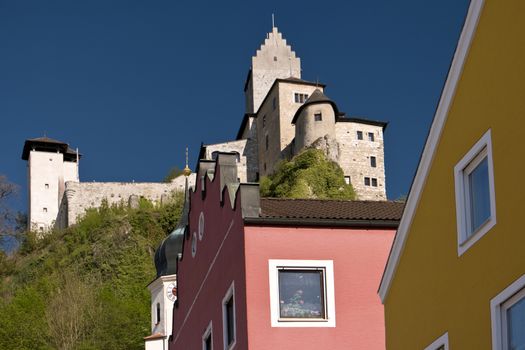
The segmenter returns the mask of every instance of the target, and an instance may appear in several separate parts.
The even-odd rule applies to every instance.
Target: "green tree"
[[[260,182],[261,195],[267,197],[292,198],[342,199],[356,199],[355,193],[351,185],[345,183],[344,178],[344,173],[337,163],[327,159],[325,155],[321,150],[313,149],[307,149],[290,160],[279,163],[275,172],[271,175],[267,177],[263,177]]]
[[[184,173],[180,168],[175,166],[171,168],[166,176],[164,177],[163,182],[167,182],[166,183],[170,182],[174,179],[178,177]]]

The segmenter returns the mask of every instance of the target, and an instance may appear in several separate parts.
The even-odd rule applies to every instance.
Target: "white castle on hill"
[[[360,200],[386,200],[383,133],[387,123],[348,116],[339,111],[337,104],[324,94],[325,85],[301,79],[301,61],[274,26],[253,58],[244,87],[246,107],[236,140],[218,144],[202,145],[198,159],[214,160],[218,152],[232,152],[237,154],[238,177],[241,182],[257,182],[260,177],[271,174],[280,160],[291,158],[307,147],[314,147],[322,150],[343,169],[346,182],[352,184]],[[170,183],[98,182],[79,182],[78,164],[81,156],[66,143],[43,137],[26,140],[22,156],[28,163],[29,197],[29,224],[32,229],[44,231],[53,226],[66,227],[76,222],[86,209],[100,206],[104,199],[110,204],[131,202],[140,196],[160,203],[174,191],[182,191],[184,187],[184,176],[177,178]],[[196,181],[193,173],[189,179],[191,186]]]

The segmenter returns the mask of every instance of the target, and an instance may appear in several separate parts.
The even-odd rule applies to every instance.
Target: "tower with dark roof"
[[[80,154],[71,148],[67,143],[46,137],[42,137],[26,140],[24,146],[22,154],[22,159],[27,161],[28,175],[28,191],[29,199],[28,222],[28,227],[32,230],[44,232],[52,227],[59,216],[59,212],[64,194],[65,182],[70,181],[78,182],[79,178],[78,163],[80,158]]]

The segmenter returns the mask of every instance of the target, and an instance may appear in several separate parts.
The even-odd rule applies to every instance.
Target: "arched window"
[[[161,310],[160,303],[157,303],[156,306],[156,324],[159,324],[161,320]]]

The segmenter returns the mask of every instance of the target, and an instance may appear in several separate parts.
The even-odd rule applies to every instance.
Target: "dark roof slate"
[[[303,219],[336,220],[400,220],[405,203],[393,201],[360,201],[338,200],[297,199],[261,198],[261,218]]]

